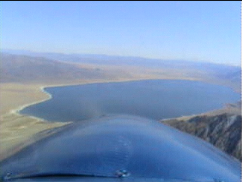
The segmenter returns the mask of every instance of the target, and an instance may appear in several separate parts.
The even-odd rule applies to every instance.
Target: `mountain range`
[[[241,69],[239,66],[234,66],[204,62],[199,62],[179,60],[164,60],[135,57],[114,56],[90,54],[71,54],[49,53],[41,53],[28,51],[8,50],[0,50],[0,61],[1,65],[0,69],[1,73],[1,82],[16,81],[25,81],[23,82],[34,80],[58,80],[62,79],[66,80],[81,79],[107,79],[120,77],[121,78],[128,78],[134,75],[141,75],[145,73],[148,75],[159,78],[159,76],[167,75],[167,78],[181,78],[198,80],[229,86],[238,92],[240,91]]]

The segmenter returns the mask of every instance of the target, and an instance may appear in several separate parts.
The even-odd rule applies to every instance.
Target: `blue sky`
[[[135,56],[151,58],[188,60],[212,62],[235,65],[240,65],[240,2],[231,2],[226,2],[1,2],[0,20],[1,44],[1,49],[17,49],[44,52],[74,53],[115,55],[128,56]]]

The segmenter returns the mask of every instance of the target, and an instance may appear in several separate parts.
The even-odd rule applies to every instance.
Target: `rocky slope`
[[[237,108],[237,112],[229,112],[226,110],[214,113],[203,114],[191,117],[185,118],[179,118],[175,119],[163,120],[162,122],[178,129],[201,138],[209,142],[220,149],[242,161],[241,148],[241,114]],[[236,105],[231,105],[228,107],[236,107],[240,104]]]

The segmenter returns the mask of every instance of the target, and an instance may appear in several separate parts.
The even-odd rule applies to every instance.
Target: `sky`
[[[241,53],[241,27],[240,2],[221,2],[178,2],[112,2],[6,2],[0,4],[0,49],[27,50],[41,52],[51,52],[71,54],[71,53],[90,54],[100,54],[124,56],[132,56],[173,60],[180,60],[201,61],[235,65],[240,65]]]

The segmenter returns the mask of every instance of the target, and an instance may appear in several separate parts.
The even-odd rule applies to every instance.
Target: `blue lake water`
[[[71,86],[55,87],[45,88],[45,91],[52,95],[52,99],[27,107],[20,112],[20,113],[42,118],[51,121],[78,121],[100,117],[106,115],[126,114],[139,116],[157,120],[182,116],[185,115],[197,114],[221,108],[225,105],[223,104],[236,102],[240,100],[240,95],[227,87],[195,81],[175,80],[145,80],[141,81],[134,81],[114,83],[102,83]]]

